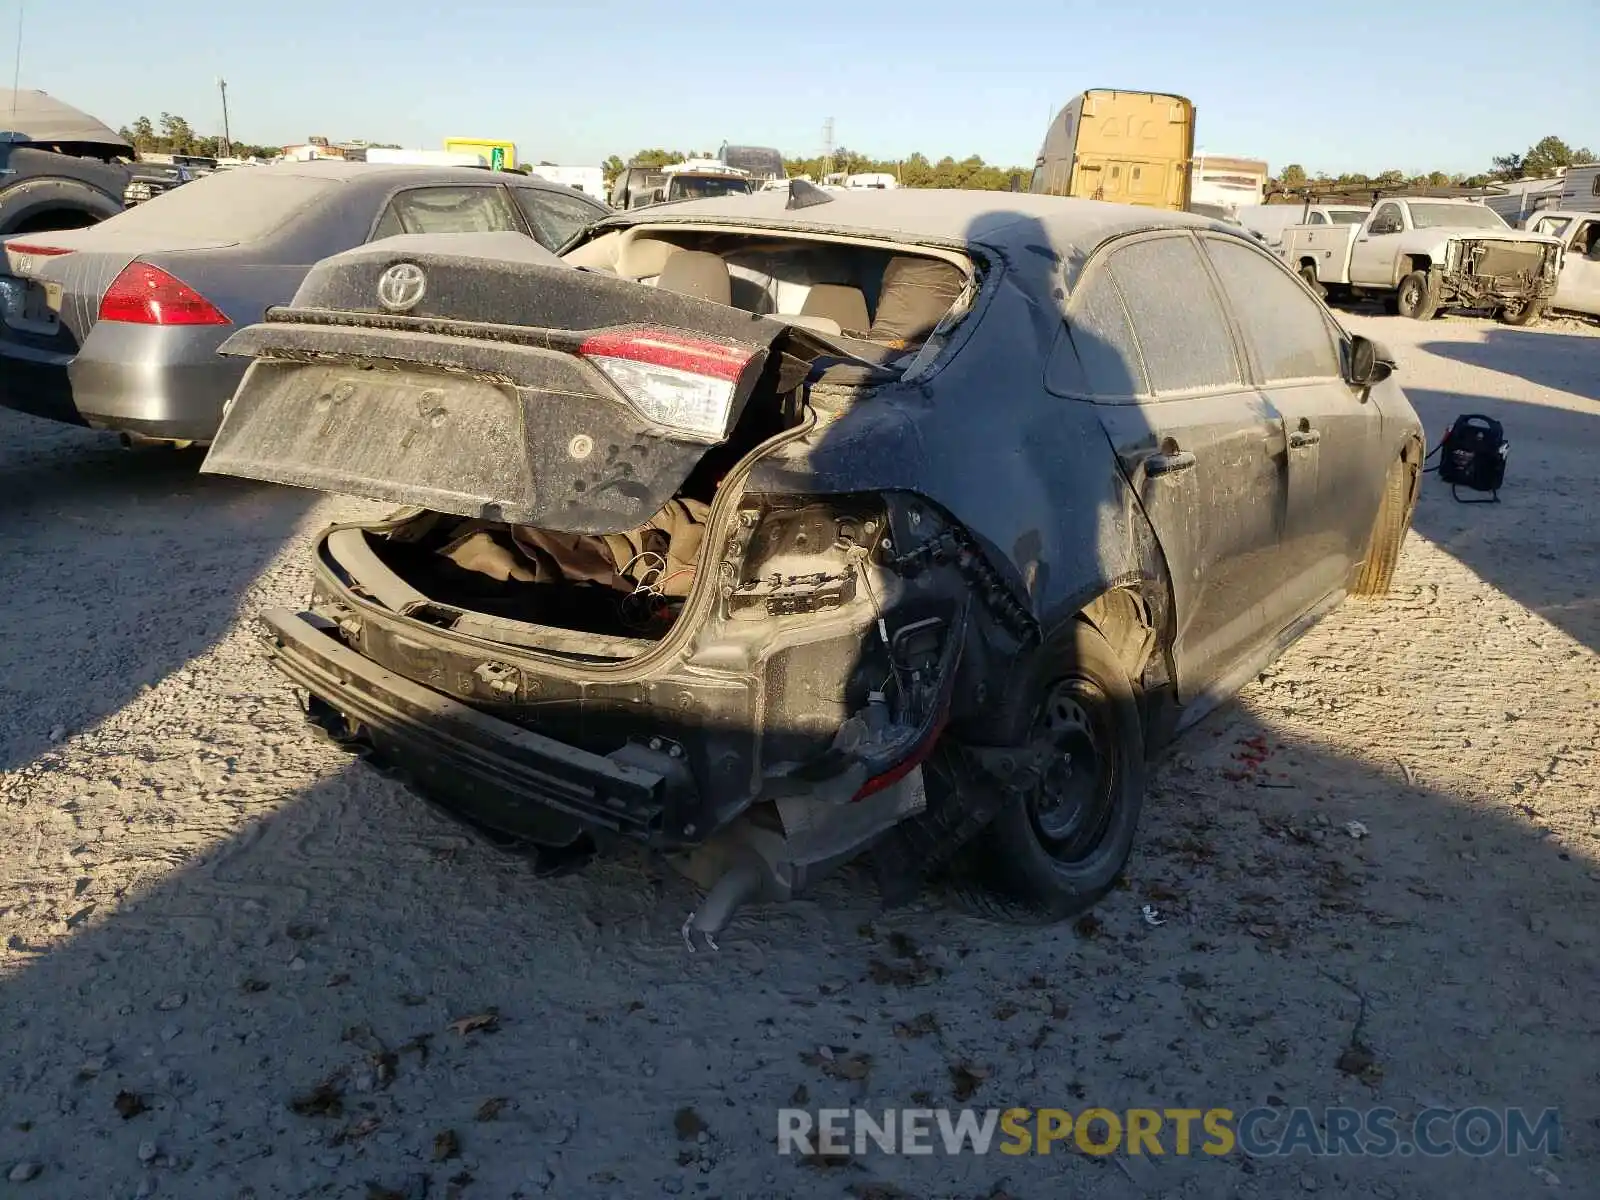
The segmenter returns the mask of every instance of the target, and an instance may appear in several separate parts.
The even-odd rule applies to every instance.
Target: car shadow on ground
[[[1568,392],[1588,400],[1600,402],[1600,337],[1564,336],[1554,330],[1544,332],[1503,328],[1488,328],[1481,342],[1441,340],[1421,343],[1421,348],[1442,358],[1522,378],[1534,383]]]
[[[1425,476],[1413,527],[1435,544],[1473,569],[1481,578],[1535,612],[1593,651],[1600,650],[1600,589],[1596,588],[1596,563],[1600,561],[1600,512],[1593,466],[1600,453],[1600,414],[1431,389],[1407,388],[1407,395],[1420,415],[1431,443],[1438,443],[1456,416],[1481,413],[1501,421],[1510,446],[1505,483],[1498,503],[1455,503],[1450,488],[1431,472]],[[1466,502],[1485,500],[1488,496],[1461,487],[1456,493]],[[1531,554],[1540,560],[1538,570],[1530,570],[1524,559]],[[1432,456],[1429,467],[1437,466],[1438,455]]]
[[[744,910],[715,954],[688,954],[677,931],[695,893],[655,862],[631,855],[561,880],[534,880],[525,861],[490,849],[365,764],[337,766],[298,794],[237,796],[234,832],[70,930],[62,923],[101,894],[95,875],[129,855],[141,818],[77,859],[88,884],[38,893],[0,989],[7,1156],[41,1164],[44,1195],[126,1194],[148,1175],[162,1194],[285,1195],[375,1184],[405,1193],[467,1174],[485,1194],[644,1195],[702,1182],[715,1194],[839,1196],[846,1182],[973,1197],[1067,1186],[1073,1194],[1233,1196],[1250,1179],[1263,1195],[1354,1194],[1383,1179],[1410,1198],[1529,1194],[1529,1159],[1243,1160],[1240,1155],[1107,1162],[1060,1150],[1052,1159],[894,1159],[870,1153],[832,1170],[774,1154],[778,1107],[996,1106],[1249,1108],[1269,1104],[1393,1106],[1405,1120],[1425,1107],[1562,1108],[1566,1176],[1600,1150],[1581,1099],[1592,1085],[1596,933],[1578,899],[1594,867],[1509,810],[1453,791],[1406,785],[1392,768],[1342,758],[1229,707],[1194,729],[1158,773],[1128,880],[1076,926],[1016,927],[967,916],[938,888],[910,908],[883,914],[863,873],[845,872],[802,903]],[[298,719],[286,694],[262,719],[274,731]]]
[[[244,591],[290,537],[315,497],[301,492],[197,474],[202,451],[124,450],[115,437],[0,411],[0,487],[6,494],[0,513],[0,628],[5,629],[5,669],[0,672],[0,709],[10,714],[0,732],[0,771],[19,766],[43,750],[53,731],[59,739],[119,709],[138,692],[191,660],[233,623]]]

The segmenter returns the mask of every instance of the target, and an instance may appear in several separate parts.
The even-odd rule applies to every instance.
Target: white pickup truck
[[[1561,268],[1562,246],[1557,238],[1513,230],[1494,211],[1469,200],[1393,198],[1381,200],[1360,225],[1306,224],[1285,228],[1278,253],[1315,288],[1356,297],[1379,294],[1401,315],[1426,321],[1444,307],[1489,307],[1507,324],[1526,325],[1537,319],[1554,296]]]
[[[1549,307],[1600,316],[1600,211],[1583,212],[1561,209],[1547,209],[1530,218],[1526,226],[1529,231],[1557,237],[1566,247],[1559,285]]]

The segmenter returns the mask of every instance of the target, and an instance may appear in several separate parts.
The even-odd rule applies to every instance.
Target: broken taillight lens
[[[578,353],[604,373],[645,417],[659,424],[704,440],[719,441],[727,435],[732,406],[740,377],[759,351],[749,347],[731,346],[660,328],[604,332],[585,339]]]
[[[163,326],[229,325],[230,321],[219,309],[199,293],[170,274],[150,264],[136,261],[123,270],[111,284],[102,298],[99,310],[99,320]]]

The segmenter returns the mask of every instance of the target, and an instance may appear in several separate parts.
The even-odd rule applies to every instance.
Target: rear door
[[[1188,233],[1176,231],[1112,243],[1086,268],[1068,307],[1068,331],[1083,376],[1081,385],[1056,379],[1051,390],[1084,393],[1098,405],[1099,416],[1160,543],[1172,581],[1177,629],[1173,650],[1180,694],[1186,700],[1216,682],[1253,650],[1281,614],[1267,610],[1279,592],[1279,536],[1285,504],[1282,421],[1266,396],[1249,383],[1228,319],[1197,242]]]
[[[1201,239],[1234,316],[1253,378],[1279,414],[1282,423],[1287,506],[1276,578],[1283,591],[1270,607],[1295,617],[1344,584],[1352,567],[1364,555],[1387,471],[1382,449],[1380,415],[1368,401],[1364,390],[1352,388],[1344,379],[1340,333],[1321,304],[1276,261],[1238,238],[1206,234]]]

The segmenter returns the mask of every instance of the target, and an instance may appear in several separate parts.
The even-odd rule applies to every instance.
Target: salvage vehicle
[[[1494,211],[1470,200],[1391,198],[1380,200],[1360,225],[1308,223],[1284,229],[1279,254],[1309,282],[1337,297],[1383,296],[1392,312],[1424,321],[1449,307],[1490,308],[1508,325],[1526,325],[1535,322],[1554,295],[1561,266],[1561,246],[1556,239],[1511,229]]]
[[[1030,188],[1033,193],[1086,198],[1182,211],[1191,209],[1196,109],[1188,99],[1176,95],[1114,89],[1093,89],[1077,95],[1052,120],[1038,154]]]
[[[132,173],[123,194],[124,207],[129,207],[146,202],[177,187],[190,182],[196,177],[187,167],[181,165],[146,162],[141,161],[132,168]]]
[[[711,893],[684,926],[692,946],[712,942],[738,902],[789,897],[829,868],[871,849],[887,899],[903,896],[958,856],[1020,911],[1055,919],[1083,910],[1115,884],[1134,842],[1149,755],[1243,684],[1348,593],[1384,594],[1409,524],[1424,453],[1420,426],[1379,346],[1343,331],[1301,281],[1242,231],[1186,214],[1043,196],[953,191],[826,192],[795,181],[784,191],[659,206],[601,220],[559,256],[494,235],[385,239],[318,263],[293,299],[223,347],[252,360],[202,469],[407,505],[385,520],[335,525],[317,538],[308,606],[264,613],[267,651],[332,738],[360,743],[467,820],[534,845],[549,865],[567,865],[619,837],[654,846]]]
[[[131,164],[135,150],[127,141],[99,121],[41,91],[0,89],[0,118],[8,130],[0,136],[0,236],[87,227],[122,212],[124,192],[136,173]]]
[[[1529,220],[1528,229],[1532,232],[1558,238],[1564,247],[1563,262],[1557,289],[1550,302],[1550,308],[1600,316],[1600,212],[1548,209]]]
[[[156,196],[92,228],[8,239],[0,279],[0,404],[39,416],[121,432],[130,439],[183,443],[208,442],[246,366],[216,353],[238,326],[257,321],[269,307],[289,301],[313,262],[365,241],[405,232],[511,230],[554,248],[610,210],[568,188],[523,176],[462,168],[383,166],[324,160],[217,172]]]
[[[628,166],[613,181],[610,194],[610,204],[614,209],[627,210],[656,202],[658,190],[664,187],[667,178],[664,168],[660,166]]]

